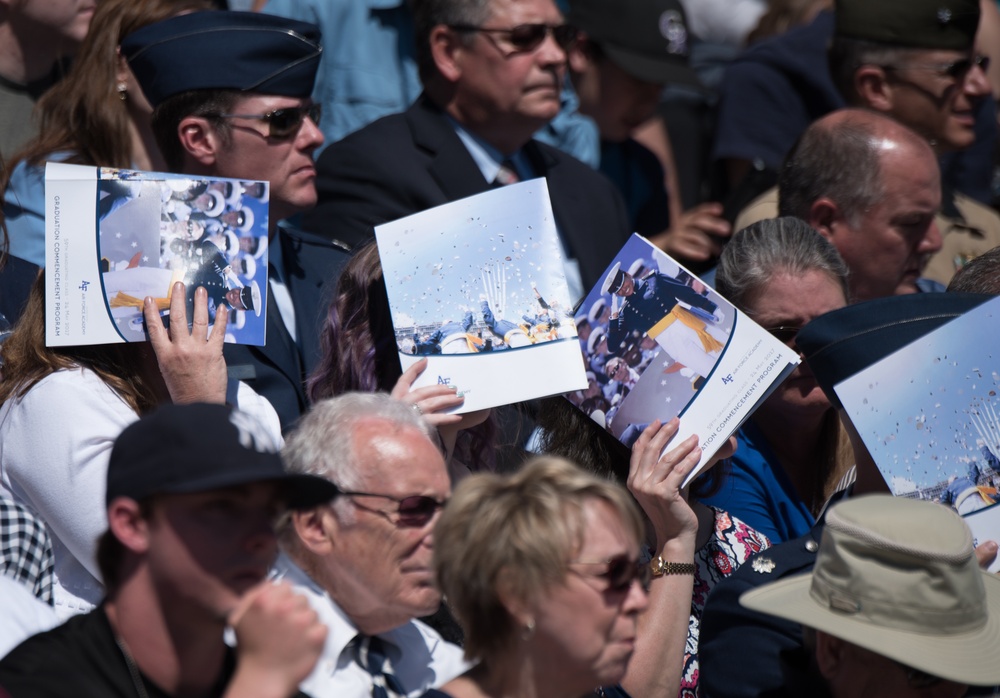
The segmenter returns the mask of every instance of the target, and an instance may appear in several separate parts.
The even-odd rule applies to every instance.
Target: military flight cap
[[[127,497],[138,501],[159,494],[197,493],[260,482],[274,482],[283,486],[288,505],[293,508],[306,508],[330,501],[340,493],[334,483],[318,476],[285,473],[279,452],[281,448],[256,419],[245,413],[221,404],[167,404],[144,416],[124,429],[112,448],[108,468],[106,499],[107,504],[118,497]]]
[[[971,51],[980,17],[979,0],[835,0],[835,36],[913,48],[966,51]]]
[[[319,29],[313,24],[262,13],[226,11],[202,11],[174,17],[142,28],[125,37],[121,45],[121,51],[139,82],[148,101],[155,107],[171,96],[192,90],[209,89],[224,89],[292,97],[308,97],[312,92],[322,50]]]
[[[802,328],[796,336],[795,343],[824,393],[835,407],[842,406],[833,388],[837,384],[993,297],[985,294],[957,293],[916,293],[871,300],[850,305],[817,317]]]
[[[584,31],[593,42],[598,45],[611,61],[634,78],[647,82],[700,85],[695,73],[689,65],[690,37],[684,12],[679,0],[571,0],[567,22]]]

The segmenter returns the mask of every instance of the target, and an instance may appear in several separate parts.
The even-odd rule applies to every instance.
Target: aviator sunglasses
[[[463,24],[448,25],[452,30],[463,32],[475,32],[484,33],[492,39],[494,34],[500,36],[517,52],[527,52],[536,49],[550,33],[556,42],[562,49],[566,50],[575,42],[577,35],[577,29],[570,24],[550,25],[542,23],[529,23],[515,26],[509,29],[497,28],[487,28],[479,26]]]
[[[576,561],[570,564],[579,565],[607,565],[606,570],[601,573],[590,575],[604,580],[608,583],[606,591],[615,592],[627,592],[634,581],[638,580],[643,589],[648,591],[652,578],[652,571],[649,565],[635,560],[624,554],[606,560],[593,562],[585,561]]]
[[[217,113],[206,115],[220,118],[240,118],[257,120],[266,124],[268,128],[266,135],[267,139],[284,140],[294,137],[298,132],[304,120],[307,116],[318,126],[320,122],[322,113],[321,104],[311,104],[306,106],[288,107],[281,108],[261,114]]]
[[[880,67],[890,70],[915,70],[936,72],[955,80],[963,79],[971,70],[975,66],[981,68],[984,73],[988,70],[990,63],[990,57],[978,54],[974,56],[961,58],[951,62],[933,63],[917,63],[906,65],[885,65]]]
[[[446,504],[448,500],[440,501],[429,496],[415,495],[399,498],[390,495],[356,491],[341,491],[340,495],[354,497],[371,497],[387,499],[397,503],[396,511],[391,512],[364,506],[356,502],[356,506],[382,515],[395,525],[403,527],[421,527],[427,524],[435,516],[436,512]]]

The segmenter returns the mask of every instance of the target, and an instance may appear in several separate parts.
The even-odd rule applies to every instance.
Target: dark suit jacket
[[[762,551],[746,562],[731,576],[719,582],[710,593],[702,616],[699,641],[700,692],[707,698],[747,698],[821,694],[817,693],[797,693],[790,687],[813,683],[809,659],[804,652],[801,627],[798,623],[750,610],[740,605],[739,598],[744,592],[783,578],[811,572],[816,560],[816,553],[825,521],[819,521],[808,534]],[[753,560],[765,560],[774,564],[770,572],[759,572],[754,569]]]
[[[490,186],[445,115],[423,95],[406,112],[382,118],[325,149],[317,162],[319,205],[304,216],[303,227],[323,237],[341,241],[353,247],[373,236],[373,227],[429,208],[486,191]],[[546,177],[558,229],[572,256],[578,260],[587,291],[596,283],[630,234],[624,203],[612,183],[604,176],[562,151],[532,140],[523,148],[537,175]]]
[[[261,347],[244,345],[226,344],[224,350],[230,377],[246,382],[257,392],[269,400],[279,416],[283,432],[287,432],[296,420],[308,408],[304,382],[320,358],[319,338],[326,312],[341,269],[351,255],[332,242],[303,232],[279,228],[275,244],[281,244],[284,267],[284,280],[295,307],[297,343],[292,339],[269,292],[268,297],[265,345]]]

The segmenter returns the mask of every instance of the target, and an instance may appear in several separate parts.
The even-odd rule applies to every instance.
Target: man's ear
[[[859,67],[854,73],[853,84],[854,91],[860,102],[859,106],[866,107],[881,112],[890,112],[893,107],[893,88],[887,76],[885,68],[873,65],[867,64]]]
[[[845,652],[847,648],[847,643],[835,637],[820,631],[816,631],[816,650],[815,650],[817,666],[822,676],[829,681],[835,678],[843,665]]]
[[[135,500],[125,497],[119,497],[114,499],[108,507],[107,513],[109,530],[125,547],[137,554],[144,554],[149,548],[150,543],[149,528],[149,523],[142,513],[139,504]]]
[[[590,67],[593,60],[592,44],[586,34],[580,32],[576,41],[566,50],[569,69],[574,73],[583,73]]]
[[[807,223],[816,230],[828,240],[833,242],[834,235],[843,219],[843,215],[836,203],[827,197],[819,197],[810,207]]]
[[[332,552],[334,545],[335,533],[332,529],[336,525],[335,516],[326,506],[303,511],[296,511],[291,514],[293,526],[301,544],[308,550],[314,554],[322,556]]]
[[[177,136],[182,146],[193,160],[204,166],[211,166],[215,164],[222,146],[222,140],[218,133],[206,117],[188,116],[181,120],[178,126]]]
[[[461,59],[463,52],[468,50],[467,46],[462,42],[458,32],[444,25],[438,25],[431,29],[429,40],[432,59],[441,75],[450,83],[457,82],[462,73],[462,63]]]

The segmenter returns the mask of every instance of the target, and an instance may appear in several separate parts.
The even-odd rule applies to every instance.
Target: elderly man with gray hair
[[[414,619],[434,613],[441,603],[432,568],[433,532],[440,510],[452,492],[446,466],[430,427],[414,407],[383,394],[348,393],[316,403],[287,440],[282,456],[289,472],[316,475],[336,483],[343,494],[333,503],[293,514],[285,521],[280,540],[284,552],[277,564],[277,573],[305,595],[330,631],[317,667],[301,687],[315,698],[417,696],[468,669],[460,648],[443,640],[433,629]]]
[[[818,684],[789,694],[819,696],[826,692],[834,698],[874,695],[902,698],[909,696],[963,696],[971,684],[988,686],[1000,683],[1000,666],[996,661],[997,644],[1000,639],[1000,578],[978,568],[971,532],[957,513],[937,503],[878,495],[847,499],[829,510],[813,573],[780,580],[744,593],[739,602],[747,608],[802,623],[814,657],[813,672]]]

